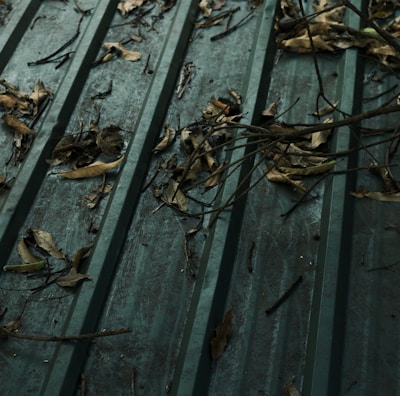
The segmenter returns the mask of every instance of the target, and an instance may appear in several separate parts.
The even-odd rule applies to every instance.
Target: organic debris
[[[165,160],[157,165],[156,173],[147,185],[153,184],[153,194],[157,199],[183,213],[188,211],[189,205],[187,194],[191,189],[201,185],[206,191],[218,185],[225,169],[225,162],[219,158],[222,148],[231,140],[231,132],[226,127],[229,122],[240,119],[239,105],[225,98],[211,99],[207,107],[202,113],[203,120],[177,130],[169,126],[165,126],[165,134],[153,150],[156,153],[165,152],[169,150],[176,150],[184,154],[184,158],[181,162],[177,161],[177,154]],[[157,182],[157,175],[163,175],[165,180]],[[175,143],[175,135],[180,135],[179,144]]]
[[[211,356],[214,361],[221,357],[225,350],[228,344],[228,338],[232,330],[232,321],[233,317],[232,308],[225,313],[223,321],[219,323],[215,331],[216,335],[210,342],[211,346]]]
[[[20,273],[26,273],[39,272],[45,270],[46,281],[39,289],[54,283],[61,287],[66,287],[71,288],[76,286],[86,279],[92,279],[87,275],[79,272],[82,261],[91,250],[91,246],[86,246],[79,249],[74,253],[70,261],[68,257],[63,251],[58,248],[51,233],[43,230],[35,229],[28,229],[25,236],[20,239],[17,245],[17,252],[22,262],[21,264],[4,265],[2,270]],[[51,259],[61,260],[67,264],[63,269],[51,272],[50,263]],[[37,290],[38,288],[32,289]]]
[[[87,130],[83,132],[83,127],[82,123],[79,131],[75,134],[66,135],[60,139],[53,150],[51,158],[46,161],[51,165],[58,166],[70,162],[72,169],[59,172],[60,176],[70,179],[78,179],[94,177],[102,175],[108,171],[115,168],[122,163],[124,157],[121,152],[124,142],[118,126],[114,125],[110,125],[104,128],[99,127],[100,112],[98,108],[98,115],[96,120],[91,120]],[[100,155],[115,156],[120,157],[116,160],[110,162],[98,161],[95,159]]]
[[[51,90],[47,88],[41,80],[37,81],[30,95],[20,90],[15,86],[0,76],[0,84],[6,89],[0,93],[0,109],[5,110],[1,118],[9,131],[13,133],[13,154],[9,161],[15,164],[22,162],[31,146],[35,132],[34,127],[38,119],[46,107],[52,96]]]
[[[392,2],[380,1],[370,2],[368,10],[370,15],[370,19],[365,18],[369,26],[363,29],[355,29],[345,24],[343,18],[347,8],[363,17],[361,13],[348,1],[337,2],[329,1],[313,1],[314,14],[299,17],[299,8],[295,3],[284,0],[281,4],[283,18],[277,21],[276,28],[278,33],[276,41],[279,47],[290,52],[298,53],[325,52],[338,52],[349,48],[356,47],[362,50],[366,56],[371,57],[379,62],[390,71],[400,71],[400,45],[395,42],[398,30],[400,19],[396,18],[382,28],[376,23],[375,19],[388,18],[393,16],[393,11],[397,6]]]

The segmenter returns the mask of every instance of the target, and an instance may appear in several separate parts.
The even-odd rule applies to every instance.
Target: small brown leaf
[[[75,269],[78,273],[81,262],[92,248],[92,246],[85,246],[87,247],[83,247],[76,251],[72,257],[72,264],[74,269]]]
[[[89,276],[85,274],[78,273],[75,269],[76,268],[71,268],[70,273],[67,275],[57,278],[56,283],[61,287],[68,287],[72,288],[77,286],[84,280],[91,280],[90,276]]]
[[[36,229],[29,229],[28,232],[34,239],[39,247],[46,251],[50,255],[55,258],[61,259],[65,259],[65,254],[57,247],[51,234],[45,231]]]
[[[143,3],[144,0],[125,0],[124,2],[120,2],[117,6],[117,8],[121,13],[124,16],[128,14],[136,8],[140,7]]]
[[[188,209],[188,204],[186,198],[186,197],[183,192],[179,189],[179,183],[175,180],[171,178],[170,178],[168,182],[168,187],[165,196],[165,200],[170,204],[177,206],[181,211],[186,212]]]
[[[209,7],[208,0],[201,0],[199,4],[199,7],[202,12],[205,18],[210,16],[212,12],[212,8]]]
[[[336,101],[332,106],[328,106],[324,108],[314,112],[312,115],[320,117],[328,114],[332,112],[336,109],[339,102],[340,101]]]
[[[307,190],[306,186],[304,184],[301,180],[294,180],[288,175],[284,174],[284,173],[279,171],[276,167],[271,168],[266,174],[267,179],[272,182],[282,183],[292,185],[297,191],[301,193],[305,193]]]
[[[223,321],[219,323],[216,329],[216,336],[210,341],[211,347],[211,355],[213,360],[220,358],[224,352],[226,347],[228,343],[228,337],[232,330],[232,324],[233,314],[231,309],[225,313]]]
[[[109,50],[113,48],[119,50],[118,55],[122,57],[123,59],[134,62],[139,61],[141,58],[141,54],[140,52],[130,51],[125,48],[121,43],[117,42],[107,42],[102,45]]]
[[[19,273],[28,273],[35,272],[40,270],[44,267],[45,263],[45,260],[42,260],[35,263],[27,263],[15,265],[9,265],[3,266],[3,271],[9,271]]]
[[[110,170],[118,166],[123,160],[125,156],[123,156],[116,161],[109,163],[105,163],[101,161],[97,161],[87,166],[73,170],[67,171],[63,171],[58,174],[61,176],[70,179],[75,179],[95,177],[101,175]]]
[[[24,134],[32,134],[36,133],[30,128],[22,121],[16,117],[8,114],[6,114],[2,116],[2,118],[6,125],[13,129],[19,133]]]
[[[333,160],[333,161],[326,162],[321,164],[304,168],[300,167],[279,167],[279,171],[280,171],[287,175],[312,175],[321,174],[327,172],[338,162]]]
[[[174,141],[176,134],[176,133],[175,129],[170,127],[166,127],[165,134],[161,141],[159,142],[153,150],[155,152],[159,152],[164,150]]]
[[[32,253],[27,246],[24,238],[21,238],[17,246],[17,251],[23,263],[36,263],[42,260],[42,257],[37,256]]]
[[[375,191],[376,192],[371,192],[366,190],[362,187],[360,187],[360,189],[356,192],[352,192],[351,195],[357,198],[368,198],[379,201],[384,202],[400,202],[400,192],[394,193],[387,193]]]
[[[223,169],[224,169],[225,163],[221,163],[212,173],[211,177],[210,177],[204,182],[204,186],[206,189],[209,188],[213,187],[218,184],[221,178]]]
[[[34,89],[30,97],[30,98],[35,105],[35,106],[39,106],[50,94],[51,96],[51,91],[45,87],[45,86],[41,80],[38,80],[35,85]]]

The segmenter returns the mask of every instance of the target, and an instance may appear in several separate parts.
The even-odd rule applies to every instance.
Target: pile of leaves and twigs
[[[61,250],[57,246],[51,233],[43,230],[35,229],[28,229],[25,236],[20,239],[17,245],[17,252],[22,263],[2,266],[4,271],[11,271],[17,273],[23,273],[34,274],[35,278],[45,279],[40,286],[32,289],[32,291],[37,291],[54,283],[61,287],[74,287],[81,283],[84,279],[91,279],[88,275],[79,272],[80,265],[85,257],[91,251],[91,246],[79,248],[73,255],[71,259]],[[55,260],[60,260],[64,263],[61,269],[56,269],[57,265]]]
[[[118,41],[104,42],[103,46],[105,50],[98,59],[94,61],[92,66],[95,67],[119,58],[132,62],[136,62],[142,60],[142,53],[136,50],[128,49],[128,44],[135,47],[147,38],[141,29],[151,30],[156,31],[155,25],[159,20],[163,18],[163,14],[175,6],[177,0],[165,0],[161,2],[157,0],[126,0],[118,3],[117,9],[124,18],[130,18],[128,22],[123,22],[113,26],[113,28],[127,25],[138,30],[137,33],[132,33],[128,36]],[[149,57],[146,62],[145,71],[147,71],[149,61]],[[157,10],[155,12],[155,6],[158,6]],[[151,17],[151,23],[149,20]]]
[[[369,118],[400,111],[398,104],[390,105],[390,101],[381,107],[353,116],[341,112],[338,103],[329,103],[327,107],[313,112],[318,123],[306,124],[288,124],[277,120],[277,103],[272,103],[262,114],[264,122],[262,126],[239,124],[240,96],[232,92],[235,102],[223,98],[211,100],[208,109],[202,113],[202,120],[178,130],[166,125],[164,135],[154,149],[154,153],[160,153],[169,148],[176,147],[175,142],[179,136],[179,148],[171,157],[160,159],[155,173],[146,187],[152,184],[154,196],[162,202],[161,206],[167,205],[186,215],[220,212],[246,193],[265,176],[270,181],[288,184],[301,195],[299,202],[310,196],[314,187],[328,174],[335,174],[334,168],[340,157],[349,153],[329,153],[329,138],[334,128],[353,125]],[[343,22],[343,16],[349,2],[313,1],[315,13],[303,16],[304,9],[290,0],[281,0],[282,18],[277,21],[277,42],[280,47],[292,52],[303,53],[323,51],[334,52],[352,47],[363,48],[368,55],[373,55],[385,69],[397,70],[398,54],[387,37],[396,37],[397,18],[382,29],[372,19],[373,31],[371,27],[357,31],[346,26]],[[210,203],[194,199],[193,188],[202,186],[204,193],[216,186],[220,186],[233,171],[247,160],[257,158],[247,178],[250,182],[251,173],[264,164],[263,176],[243,191],[238,189],[228,202],[217,208],[213,207],[215,196]],[[390,171],[390,164],[373,163],[366,168],[379,175],[385,183],[386,194],[369,194],[364,191],[355,194],[389,200],[396,200],[400,190]],[[213,18],[211,2],[200,2],[205,19],[197,22],[196,28],[205,28],[221,22],[226,14]],[[371,1],[369,7],[370,18],[393,16],[393,11],[397,6],[397,1],[389,11],[386,2]],[[178,98],[181,99],[194,69],[193,63],[186,63],[177,87]],[[249,148],[245,157],[231,164],[224,153],[244,146]],[[196,212],[190,209],[189,200],[211,209]],[[392,136],[388,141],[393,141],[391,158],[398,144],[399,136]],[[321,176],[308,187],[304,179],[308,176]],[[344,118],[336,121],[329,115],[334,112],[340,113]],[[245,130],[233,139],[231,133],[233,129]],[[351,11],[361,13],[350,4]],[[226,16],[236,11],[232,8]],[[183,152],[185,159],[179,162]],[[365,147],[360,143],[359,151]],[[161,174],[163,179],[156,179]],[[243,139],[248,139],[243,145]]]
[[[395,39],[399,36],[400,26],[400,17],[394,17],[394,12],[399,6],[398,1],[370,1],[368,8],[368,17],[347,0],[335,1],[322,0],[313,2],[314,13],[306,15],[298,4],[291,0],[281,0],[282,17],[276,22],[277,38],[277,43],[279,47],[287,51],[298,53],[325,52],[336,52],[354,47],[361,49],[366,56],[373,59],[391,71],[398,72],[400,68],[400,46]],[[358,30],[346,25],[343,20],[344,14],[347,9],[358,14],[363,21],[365,28]],[[375,21],[379,19],[385,19],[386,23],[382,26]],[[393,17],[390,21],[386,19]]]
[[[43,112],[52,97],[52,93],[50,89],[46,87],[42,81],[37,81],[31,94],[26,93],[4,79],[0,76],[0,85],[4,88],[0,95],[0,107],[3,111],[2,120],[13,137],[13,145],[12,154],[6,164],[7,165],[11,164],[16,165],[23,161],[31,146],[34,138],[35,132],[34,128],[40,116]],[[0,184],[6,187],[6,176],[0,176]]]

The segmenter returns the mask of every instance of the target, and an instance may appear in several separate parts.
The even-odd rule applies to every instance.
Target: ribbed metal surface
[[[81,17],[70,1],[17,1],[0,30],[0,70],[3,78],[29,92],[40,78],[55,94],[35,128],[37,134],[24,163],[7,167],[8,176],[15,177],[10,189],[0,191],[0,250],[4,265],[18,262],[16,244],[29,227],[51,231],[58,245],[70,255],[83,246],[94,245],[85,270],[93,279],[70,291],[53,285],[33,294],[31,289],[42,282],[20,274],[2,273],[0,280],[0,308],[7,308],[3,323],[23,313],[20,332],[32,334],[65,335],[91,333],[104,328],[131,328],[132,333],[88,341],[55,343],[16,339],[1,340],[0,356],[1,394],[86,395],[158,395],[167,392],[178,395],[280,395],[290,380],[305,396],[398,394],[398,368],[399,322],[397,225],[398,204],[356,199],[349,194],[361,185],[379,189],[379,183],[366,171],[350,172],[330,177],[316,187],[317,198],[303,203],[286,218],[280,215],[290,209],[299,196],[287,186],[261,181],[242,200],[224,211],[210,228],[213,215],[206,215],[202,229],[191,241],[196,277],[190,276],[184,250],[185,233],[199,223],[197,218],[183,217],[166,207],[158,208],[151,189],[141,190],[156,169],[160,158],[151,153],[165,124],[185,126],[199,119],[210,98],[224,96],[229,88],[241,92],[244,123],[259,124],[261,109],[280,98],[280,109],[288,109],[297,97],[301,100],[282,117],[285,122],[311,123],[319,88],[311,55],[287,54],[276,49],[274,25],[280,2],[276,0],[258,6],[249,19],[234,32],[217,41],[209,40],[219,29],[194,29],[194,23],[200,16],[197,0],[179,1],[158,19],[159,2],[137,26],[116,11],[118,1],[105,2],[93,0],[81,5],[93,11],[82,18],[79,36],[69,49],[74,51],[71,59],[56,70],[53,63],[31,67],[26,64],[55,51],[75,34]],[[81,121],[86,125],[97,116],[92,96],[107,89],[112,80],[112,94],[99,101],[102,126],[117,125],[122,129],[126,147],[124,165],[107,176],[114,188],[93,212],[82,204],[83,197],[99,185],[99,178],[84,180],[62,180],[46,162],[57,142],[64,134],[78,133]],[[353,115],[385,103],[386,96],[367,104],[361,100],[387,90],[397,82],[394,76],[385,77],[381,83],[367,83],[365,77],[374,67],[351,49],[342,53],[317,55],[325,94],[345,112]],[[90,66],[103,52],[102,41],[121,41],[132,34],[141,34],[145,39],[136,47],[142,54],[142,61],[133,63],[120,59],[94,67]],[[226,351],[219,360],[212,362],[209,342],[227,310],[233,310],[233,328]],[[384,163],[387,146],[381,145],[342,158],[335,170],[368,166],[372,155]],[[358,127],[337,129],[330,144],[332,151],[346,150],[372,141],[361,137]],[[253,164],[250,160],[233,172],[222,188],[219,203],[229,200]],[[197,71],[181,100],[174,91],[180,74],[187,62],[193,62]],[[1,124],[0,157],[3,165],[9,158],[13,140],[8,130]],[[271,314],[264,312],[302,275],[302,281],[283,304]],[[232,19],[235,23],[248,14],[250,1],[229,1],[227,7],[241,6]],[[396,116],[384,116],[364,123],[369,127],[389,127],[396,123]],[[232,163],[252,151],[252,146],[244,146],[230,153]],[[346,12],[346,23],[356,29],[362,24],[357,14]],[[246,183],[255,183],[263,173],[261,165]],[[248,270],[250,256],[253,272]]]

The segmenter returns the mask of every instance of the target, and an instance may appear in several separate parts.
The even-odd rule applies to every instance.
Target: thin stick
[[[9,330],[3,326],[4,327],[0,327],[0,336],[2,335],[9,336],[15,338],[36,341],[56,342],[75,341],[90,339],[101,337],[112,336],[129,333],[133,330],[128,328],[124,328],[112,330],[105,330],[93,333],[88,333],[79,335],[63,336],[56,336],[36,335],[32,335],[21,333],[17,333]]]
[[[269,315],[273,313],[290,295],[297,287],[301,282],[302,282],[303,278],[300,274],[297,279],[295,281],[283,294],[279,299],[268,308],[265,311],[267,315]]]
[[[250,12],[235,25],[226,30],[223,31],[223,32],[211,37],[210,39],[211,41],[215,41],[226,36],[227,35],[231,33],[241,26],[251,15],[252,17],[253,12]]]
[[[83,15],[79,21],[77,29],[73,37],[72,37],[64,44],[58,49],[49,55],[36,61],[32,62],[28,62],[28,66],[38,65],[48,63],[53,61],[54,60],[53,58],[72,44],[77,39],[80,34],[80,29],[81,23],[83,19]]]

